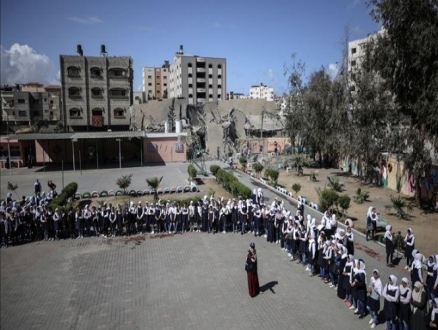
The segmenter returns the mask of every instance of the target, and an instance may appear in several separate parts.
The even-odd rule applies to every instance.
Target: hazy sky
[[[81,43],[85,55],[99,56],[100,44],[105,44],[109,56],[128,55],[134,59],[134,90],[140,90],[142,66],[161,66],[166,59],[172,62],[173,54],[183,45],[186,54],[210,57],[223,57],[227,59],[227,90],[248,94],[250,85],[263,83],[274,87],[275,93],[280,94],[287,88],[283,67],[285,63],[290,63],[291,54],[296,53],[298,58],[305,62],[307,74],[323,66],[336,72],[336,62],[340,60],[345,26],[349,27],[351,40],[362,38],[379,30],[379,26],[371,20],[365,0],[273,0],[269,1],[249,0],[223,0],[219,1],[199,0],[142,1],[132,0],[119,1],[109,0],[104,1],[16,0],[1,0],[1,84],[25,83],[31,81],[39,81],[44,84],[57,82],[60,54],[76,55],[76,45]]]

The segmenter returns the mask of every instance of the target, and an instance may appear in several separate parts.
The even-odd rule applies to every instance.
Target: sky
[[[99,57],[101,44],[105,44],[109,56],[131,56],[134,61],[134,90],[141,90],[143,66],[161,66],[166,59],[172,63],[174,54],[182,44],[186,54],[208,57],[219,57],[227,59],[227,91],[248,94],[251,85],[265,84],[274,88],[275,94],[279,95],[287,90],[287,79],[284,75],[284,65],[290,65],[292,54],[306,64],[306,76],[324,66],[334,76],[341,58],[342,43],[345,38],[345,27],[349,29],[350,40],[360,39],[379,30],[379,25],[371,19],[365,0],[222,0],[218,1],[200,0],[170,0],[166,1],[132,0],[119,1],[111,0],[100,1],[80,0],[70,1],[48,0],[0,0],[1,84],[12,84],[38,81],[44,84],[59,84],[59,55],[76,55],[76,44],[81,44],[85,55]]]

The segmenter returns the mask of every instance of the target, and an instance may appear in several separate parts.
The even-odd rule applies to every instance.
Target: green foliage
[[[252,167],[258,176],[259,176],[262,171],[264,168],[264,166],[260,163],[256,162],[258,163],[254,163],[252,166]]]
[[[105,205],[105,200],[98,200],[97,202],[100,207]]]
[[[193,164],[189,164],[187,169],[190,179],[192,179],[196,177],[197,175],[197,171]]]
[[[217,173],[220,168],[220,166],[216,165],[211,165],[210,167],[210,171],[215,177]]]
[[[155,201],[158,200],[158,193],[157,191],[161,182],[163,178],[163,175],[161,178],[155,177],[151,177],[153,178],[146,179],[146,181],[149,187],[154,190],[154,199]]]
[[[57,208],[65,211],[69,209],[71,205],[71,201],[72,201],[77,191],[78,186],[76,182],[72,182],[65,186],[65,187],[58,196],[51,201],[49,206],[53,211]]]
[[[334,190],[334,191],[341,192],[343,187],[344,187],[344,184],[340,183],[338,178],[332,177],[334,178],[328,177],[329,183],[330,188]]]
[[[226,171],[222,169],[219,169],[216,175],[217,180],[224,188],[226,190],[233,194],[234,198],[235,197],[241,196],[245,198],[249,198],[251,195],[251,189],[246,186],[238,181],[238,180],[233,174]]]
[[[384,207],[388,210],[393,209],[396,211],[396,216],[401,219],[405,219],[405,220],[409,219],[409,212],[411,212],[413,208],[412,203],[403,198],[399,195],[398,197],[393,197],[391,194],[390,198],[391,198],[392,205],[388,205]]]
[[[416,191],[416,200],[419,206],[421,190],[419,186],[421,179],[421,174],[431,166],[431,149],[438,150],[438,117],[435,112],[438,107],[437,89],[438,91],[438,66],[436,65],[438,56],[438,7],[436,1],[424,0],[370,0],[372,18],[385,29],[385,33],[380,34],[367,48],[364,64],[382,78],[386,90],[393,100],[397,115],[387,129],[394,134],[389,141],[391,145],[389,149],[402,156],[406,166],[413,170],[417,184]]]
[[[337,205],[339,196],[336,192],[331,189],[324,188],[322,191],[320,188],[316,188],[317,194],[318,194],[319,202],[318,204],[320,208],[321,212],[325,212],[327,210],[331,208],[335,205]]]
[[[345,215],[347,209],[349,209],[350,205],[351,199],[347,194],[343,194],[338,197],[338,204],[342,210],[343,214]]]
[[[301,185],[298,183],[296,183],[292,185],[292,190],[296,193],[294,194],[298,194],[298,193],[301,189]]]
[[[367,201],[370,195],[368,191],[362,191],[361,187],[360,189],[359,187],[356,191],[355,195],[353,197],[354,201],[358,204],[362,204],[365,201]]]
[[[242,156],[239,158],[239,163],[243,165],[243,164],[247,164],[247,158]]]
[[[133,174],[128,174],[130,175],[124,175],[116,180],[116,183],[120,189],[123,189],[125,195],[127,189],[130,185],[132,181],[132,178]]]
[[[269,178],[275,184],[277,184],[277,182],[279,175],[279,171],[272,168],[267,168],[264,173],[265,176]]]

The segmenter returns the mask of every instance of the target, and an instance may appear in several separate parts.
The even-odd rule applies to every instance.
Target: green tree
[[[398,112],[405,117],[399,121],[402,134],[397,134],[392,141],[391,151],[401,155],[407,167],[412,169],[416,179],[416,202],[420,205],[420,190],[421,174],[431,166],[431,150],[438,151],[438,117],[436,111],[438,104],[437,92],[438,88],[438,4],[436,0],[369,0],[372,18],[384,27],[384,32],[379,34],[374,41],[368,44],[366,60],[364,64],[374,71],[382,78],[386,90],[390,92],[394,100]]]
[[[190,179],[191,180],[197,176],[197,171],[193,164],[189,164],[187,169],[188,171],[188,172]]]
[[[298,183],[296,183],[292,185],[292,190],[295,192],[296,196],[301,189],[301,185]]]
[[[351,198],[346,194],[345,194],[338,196],[338,204],[342,210],[342,213],[345,217],[347,209],[350,207]]]
[[[153,177],[145,180],[150,188],[154,190],[154,200],[158,200],[158,189],[161,182],[163,178],[163,176],[159,178],[157,177]]]
[[[260,174],[264,168],[264,166],[262,164],[258,163],[254,163],[252,166],[252,167],[256,173],[258,178],[259,176],[260,178]]]

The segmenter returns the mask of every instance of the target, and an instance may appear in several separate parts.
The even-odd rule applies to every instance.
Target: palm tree
[[[158,193],[157,191],[160,184],[162,180],[163,176],[161,178],[155,177],[151,177],[153,178],[146,179],[146,181],[149,187],[154,190],[154,199],[155,201],[158,200]]]

